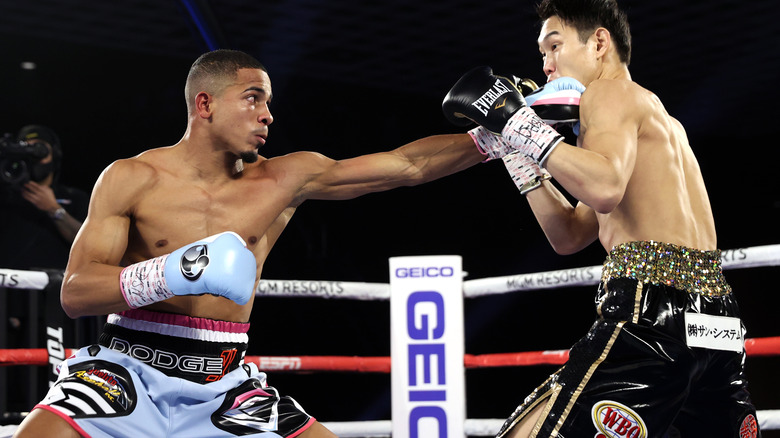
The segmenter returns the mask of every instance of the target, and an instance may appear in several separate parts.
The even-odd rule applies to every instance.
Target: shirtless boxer
[[[744,374],[744,332],[735,298],[722,273],[712,212],[699,166],[680,123],[668,114],[657,96],[632,81],[628,68],[631,47],[628,22],[613,0],[545,0],[537,7],[542,24],[538,41],[548,82],[529,104],[507,78],[496,77],[489,68],[477,68],[463,76],[446,97],[442,107],[451,119],[469,118],[481,125],[479,136],[499,149],[522,149],[519,154],[504,156],[504,160],[556,253],[574,254],[598,239],[608,253],[596,299],[598,318],[587,335],[573,346],[567,363],[524,400],[502,427],[498,437],[760,437]],[[563,142],[560,134],[532,111],[540,94],[572,89],[571,82],[580,83],[579,125],[576,146]],[[574,205],[547,179],[544,168],[578,203]]]
[[[83,348],[63,365],[58,382],[18,428],[17,437],[131,436],[135,437],[260,435],[309,438],[335,436],[305,412],[292,398],[280,396],[253,364],[243,364],[256,280],[260,278],[265,259],[297,209],[306,199],[341,200],[397,187],[416,185],[462,170],[485,159],[468,134],[431,136],[386,152],[337,161],[313,152],[298,152],[266,160],[257,151],[266,141],[273,118],[268,108],[273,94],[269,77],[262,64],[243,52],[220,50],[204,54],[192,65],[185,88],[189,124],[181,140],[173,146],[152,149],[130,159],[118,160],[106,168],[95,185],[88,216],[73,246],[62,289],[61,302],[69,316],[109,314],[99,345]]]

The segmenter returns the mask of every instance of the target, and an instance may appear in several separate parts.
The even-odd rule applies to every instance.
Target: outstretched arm
[[[486,157],[480,153],[471,137],[466,134],[454,134],[432,136],[417,140],[390,151],[365,155],[343,160],[333,160],[317,154],[309,154],[302,164],[304,172],[311,174],[301,191],[301,195],[307,199],[351,199],[368,193],[382,191],[404,186],[412,186],[424,183],[458,172],[483,161]]]

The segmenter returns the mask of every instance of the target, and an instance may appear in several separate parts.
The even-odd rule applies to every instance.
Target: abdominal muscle
[[[241,306],[226,298],[209,294],[204,295],[190,296],[178,296],[144,307],[144,309],[153,311],[185,315],[195,317],[224,321],[244,323],[248,322],[253,302],[253,298],[248,304]]]

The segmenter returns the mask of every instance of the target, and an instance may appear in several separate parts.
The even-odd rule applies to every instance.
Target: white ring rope
[[[463,281],[464,298],[470,298],[519,291],[595,285],[600,282],[602,265],[586,267]],[[390,284],[328,281],[278,280],[260,280],[256,291],[256,295],[275,296],[304,296],[326,298],[346,298],[364,300],[390,300]],[[774,266],[780,266],[780,244],[768,245],[722,251],[721,263],[724,270]],[[323,424],[340,437],[390,437],[392,429],[390,420],[350,422],[324,422]],[[466,419],[464,429],[468,436],[494,436],[503,424],[505,419]],[[761,430],[780,430],[780,410],[759,410],[756,415]]]
[[[596,285],[600,281],[602,266],[594,266],[470,280],[464,281],[464,298],[470,298],[518,291]],[[332,281],[300,280],[260,280],[256,290],[256,295],[275,296],[291,296],[369,300],[390,300],[390,284]],[[780,266],[780,244],[726,250],[722,251],[722,266],[724,270],[771,266]]]
[[[255,292],[257,296],[288,296],[330,298],[340,298],[360,300],[390,300],[390,285],[386,283],[347,282],[339,281],[305,280],[272,280],[260,279]]]
[[[464,298],[470,298],[518,291],[596,285],[601,277],[601,266],[585,267],[463,281]],[[255,293],[259,296],[284,296],[355,299],[360,300],[390,300],[390,285],[383,283],[350,282],[313,280],[268,280],[262,279],[258,283]],[[722,266],[724,270],[774,266],[780,266],[780,244],[768,245],[722,251]],[[322,422],[339,437],[391,437],[391,420],[338,422]],[[0,269],[0,287],[42,290],[50,282],[46,272]],[[466,419],[464,427],[468,436],[494,436],[503,423],[504,419]],[[780,410],[761,410],[756,413],[760,428],[764,430],[780,430]]]
[[[24,289],[37,290],[41,290],[45,289],[49,282],[49,275],[45,272],[6,269],[0,268],[0,287]]]
[[[341,438],[358,438],[391,437],[391,420],[380,420],[378,421],[334,422],[323,422],[322,424],[335,434]],[[494,436],[506,420],[502,419],[466,419],[464,425],[464,430],[467,436]],[[757,420],[762,431],[780,429],[780,410],[762,410],[757,412]]]
[[[469,298],[518,291],[596,285],[600,280],[602,266],[593,266],[470,280],[464,281],[464,297]],[[255,292],[259,296],[287,296],[354,299],[359,300],[390,300],[390,285],[385,283],[351,282],[319,280],[276,280],[260,279]],[[768,245],[722,251],[722,265],[724,270],[772,266],[780,266],[780,244]],[[43,290],[49,282],[46,272],[0,269],[0,287]]]
[[[390,420],[379,420],[377,421],[333,422],[323,422],[322,424],[335,434],[341,438],[391,437],[392,424]],[[464,425],[464,430],[468,436],[494,436],[503,424],[505,420],[495,419],[466,419]]]

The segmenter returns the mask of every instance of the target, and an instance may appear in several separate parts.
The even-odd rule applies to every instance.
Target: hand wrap
[[[241,305],[247,304],[252,297],[257,267],[255,257],[238,234],[231,232],[223,232],[182,247],[168,254],[128,266],[120,273],[120,289],[128,305],[133,309],[170,298],[175,295],[197,295],[210,294],[227,298]]]
[[[544,169],[540,167],[534,159],[526,155],[519,153],[513,153],[502,158],[505,166],[513,181],[520,192],[523,195],[541,186],[542,181],[547,180],[551,178],[550,174]]]
[[[120,289],[125,300],[130,307],[134,309],[167,299],[175,295],[167,286],[164,274],[166,260],[169,255],[165,255],[141,262],[128,266],[121,271],[120,278]]]
[[[484,163],[493,159],[501,158],[516,151],[499,136],[483,127],[479,126],[468,131],[468,133],[477,146],[478,150],[484,155],[489,157],[483,161]]]
[[[542,166],[556,146],[563,140],[563,136],[550,126],[543,122],[535,112],[529,108],[525,107],[516,111],[504,127],[502,131],[502,136],[512,149],[531,157]]]

